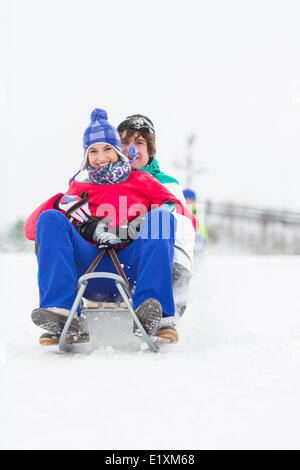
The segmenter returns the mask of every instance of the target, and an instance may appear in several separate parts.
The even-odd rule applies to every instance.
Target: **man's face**
[[[136,149],[138,153],[135,161],[131,164],[132,169],[137,169],[144,168],[148,164],[149,160],[149,156],[146,139],[138,132],[136,131],[131,137],[127,138],[127,132],[125,129],[120,135],[121,142],[122,146],[122,152],[129,156],[127,148],[128,146],[133,145]]]

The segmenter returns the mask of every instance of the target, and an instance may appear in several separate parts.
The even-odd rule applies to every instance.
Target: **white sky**
[[[197,166],[206,168],[207,172],[194,178],[194,188],[200,197],[300,209],[300,201],[298,188],[300,144],[300,5],[298,1],[250,1],[154,0],[150,2],[131,0],[62,0],[42,1],[2,0],[0,7],[1,66],[0,71],[1,186],[6,202],[2,211],[2,224],[19,216],[25,217],[40,203],[55,193],[66,189],[68,179],[79,167],[82,156],[82,134],[89,122],[90,112],[96,107],[107,109],[110,122],[116,125],[130,113],[144,113],[153,119],[157,134],[158,156],[161,166],[180,178],[184,186],[184,174],[171,165],[185,164],[187,136],[193,131],[198,135],[193,153]]]

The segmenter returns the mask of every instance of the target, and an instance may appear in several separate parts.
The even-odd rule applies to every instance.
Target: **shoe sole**
[[[62,333],[65,324],[68,317],[54,312],[46,309],[34,309],[31,315],[32,321],[38,326],[46,330],[59,335]],[[77,319],[73,319],[69,327],[69,332],[72,333],[79,334],[81,329],[80,323]]]
[[[150,298],[145,301],[137,308],[136,313],[137,316],[148,335],[152,335],[155,331],[162,317],[162,308],[160,302],[155,299]],[[141,337],[141,333],[138,328],[134,322],[134,334]]]
[[[40,337],[39,342],[41,345],[46,346],[51,346],[58,345],[60,340],[60,336],[55,337],[50,335],[48,336],[45,334]],[[77,337],[75,336],[71,336],[67,338],[67,344],[79,344],[86,343],[90,341],[90,339],[89,335],[81,335]]]
[[[179,337],[178,332],[175,330],[171,328],[165,328],[155,333],[155,340],[160,343],[169,344],[174,344],[178,343]]]

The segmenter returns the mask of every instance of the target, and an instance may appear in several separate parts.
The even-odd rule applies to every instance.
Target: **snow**
[[[36,283],[37,265],[33,254],[1,254],[2,322],[0,337],[0,366],[1,374],[0,409],[0,446],[4,449],[273,449],[299,449],[300,413],[300,298],[296,282],[300,264],[300,258],[296,256],[257,256],[222,254],[209,249],[204,257],[199,259],[192,282],[189,307],[180,324],[180,342],[176,345],[164,346],[159,354],[151,353],[124,329],[130,328],[130,321],[105,318],[91,319],[92,345],[77,345],[75,353],[64,354],[56,347],[43,347],[38,344],[38,337],[43,332],[30,321],[30,311],[38,305],[38,293]],[[109,341],[109,332],[113,333],[113,340]]]

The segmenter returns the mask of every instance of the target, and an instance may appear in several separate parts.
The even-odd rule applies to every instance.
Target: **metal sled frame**
[[[133,308],[132,295],[126,283],[122,277],[113,273],[101,272],[94,272],[85,274],[80,277],[78,283],[78,292],[73,304],[71,310],[60,337],[59,348],[65,352],[73,351],[73,345],[67,343],[67,336],[70,325],[77,311],[77,309],[82,303],[82,299],[90,279],[101,278],[106,278],[114,280],[117,288],[119,291],[128,309],[122,308],[109,309],[112,312],[128,310],[141,333],[150,350],[154,352],[158,352],[159,348],[157,344],[153,342],[151,338],[147,333],[138,318]],[[102,308],[82,309],[82,312],[88,311],[91,312],[96,312],[107,311],[108,309]]]

